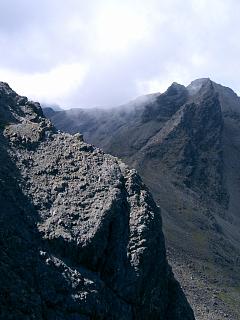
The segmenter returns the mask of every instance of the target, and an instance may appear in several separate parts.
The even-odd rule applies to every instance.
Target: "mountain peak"
[[[187,86],[187,89],[190,95],[194,95],[200,91],[203,86],[208,86],[212,84],[213,83],[211,79],[209,78],[200,78],[198,79],[197,79],[191,82],[190,85]]]
[[[166,92],[168,94],[174,93],[178,93],[186,90],[185,86],[180,84],[176,82],[173,82],[168,88]]]

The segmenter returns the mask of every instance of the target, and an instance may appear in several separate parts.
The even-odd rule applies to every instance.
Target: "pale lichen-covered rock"
[[[194,319],[192,311],[178,284],[174,279],[166,260],[164,238],[161,229],[161,220],[160,211],[149,192],[135,171],[130,169],[117,159],[88,144],[84,143],[81,135],[73,135],[57,132],[48,120],[44,118],[39,105],[19,96],[2,82],[0,88],[0,117],[1,125],[0,148],[0,195],[1,209],[0,240],[1,250],[0,265],[1,303],[0,319],[83,319],[171,319],[175,320]]]

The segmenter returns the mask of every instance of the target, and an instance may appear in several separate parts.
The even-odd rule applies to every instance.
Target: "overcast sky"
[[[56,103],[66,108],[73,107],[111,106],[121,104],[137,96],[152,92],[162,92],[174,81],[187,85],[194,78],[209,77],[215,81],[231,87],[240,94],[240,0],[234,0],[94,0],[0,0],[0,81],[8,82],[13,89],[19,93],[41,102]]]

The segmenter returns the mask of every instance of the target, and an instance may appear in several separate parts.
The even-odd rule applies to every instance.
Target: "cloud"
[[[83,83],[85,75],[87,71],[87,66],[77,63],[73,64],[68,64],[59,65],[55,68],[51,69],[47,72],[37,73],[20,73],[8,71],[9,70],[0,69],[0,73],[4,79],[8,82],[12,84],[13,88],[22,94],[27,88],[31,93],[31,98],[37,100],[40,96],[42,102],[55,103],[56,100],[57,102],[64,106],[65,101],[71,93],[72,91],[77,89]]]
[[[237,32],[240,26],[239,12],[240,4],[238,0],[188,0],[184,1],[176,0],[163,1],[155,0],[142,1],[138,0],[93,0],[89,1],[69,0],[48,0],[34,1],[0,0],[0,80],[7,81],[20,93],[40,101],[53,102],[69,107],[105,105],[109,106],[121,104],[139,95],[155,91],[163,91],[171,82],[175,81],[185,84],[198,77],[209,77],[240,92],[239,81],[236,71],[240,66],[240,45]]]

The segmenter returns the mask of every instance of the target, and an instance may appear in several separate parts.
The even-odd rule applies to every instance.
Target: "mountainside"
[[[72,133],[81,132],[87,141],[122,159],[132,168],[136,168],[151,191],[157,203],[162,209],[163,224],[167,242],[168,254],[175,273],[184,285],[194,310],[197,319],[240,319],[240,313],[240,185],[240,98],[230,89],[215,83],[208,79],[194,80],[187,88],[174,82],[165,93],[151,95],[135,100],[128,105],[109,110],[90,110],[76,109],[52,113],[50,117],[57,128]]]
[[[0,265],[0,283],[1,287],[0,302],[0,319],[44,319],[51,320],[124,319],[156,319],[169,320],[194,319],[193,313],[178,283],[174,278],[166,259],[164,239],[161,229],[161,215],[148,190],[134,170],[131,170],[119,160],[83,142],[81,134],[72,135],[65,133],[58,133],[49,120],[44,117],[39,104],[31,102],[25,97],[19,97],[6,83],[0,83],[0,204],[0,244],[1,248]]]

